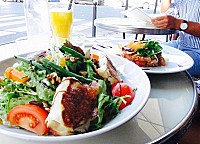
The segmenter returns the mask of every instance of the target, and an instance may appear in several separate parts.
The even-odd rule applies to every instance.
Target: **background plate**
[[[193,66],[194,62],[192,58],[187,54],[181,50],[162,44],[161,45],[163,48],[162,54],[163,56],[166,61],[166,66],[152,67],[140,67],[147,73],[161,74],[174,73],[179,72],[187,70]],[[116,40],[116,39],[114,40],[107,41],[105,42],[99,43],[100,47],[99,45],[93,47],[98,47],[98,49],[100,49],[108,53],[115,54],[120,53],[120,51],[119,47],[123,46],[128,44],[131,40]],[[105,46],[103,47],[100,46]]]
[[[161,44],[161,45],[163,48],[162,54],[164,58],[166,61],[166,66],[154,67],[150,67],[144,71],[148,73],[156,73],[161,74],[170,73],[174,73],[183,71],[187,70],[193,66],[194,62],[192,58],[189,55],[182,51],[178,49],[174,48],[173,47]]]

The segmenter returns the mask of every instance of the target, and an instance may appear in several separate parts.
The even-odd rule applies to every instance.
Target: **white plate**
[[[166,61],[166,66],[154,67],[142,67],[143,70],[147,73],[163,74],[180,72],[183,71],[187,70],[193,66],[194,62],[192,58],[187,54],[181,50],[162,44],[161,45],[163,48],[162,54],[164,58]],[[108,53],[116,54],[121,52],[120,51],[119,47],[124,46],[122,45],[126,45],[132,40],[111,40],[109,41],[100,43],[100,45],[104,46],[108,46],[107,47],[106,49],[104,48],[98,47],[99,49],[104,50]]]
[[[150,73],[156,73],[160,74],[169,73],[174,73],[183,71],[187,70],[193,66],[194,62],[192,58],[187,54],[184,52],[180,50],[167,45],[161,44],[161,45],[163,48],[162,54],[164,58],[166,61],[166,66],[154,67],[149,67],[149,69],[144,70],[145,72]]]
[[[33,142],[39,144],[44,144],[55,143],[57,144],[66,142],[64,143],[66,144],[71,142],[69,141],[75,141],[81,139],[87,138],[107,132],[115,128],[116,128],[125,123],[136,115],[143,108],[147,101],[150,93],[150,82],[145,72],[135,64],[123,58],[113,55],[109,55],[114,65],[115,65],[122,75],[123,80],[128,83],[134,88],[137,88],[136,94],[132,104],[123,109],[120,114],[116,115],[118,116],[112,120],[105,125],[101,129],[94,131],[82,134],[69,136],[57,136],[59,137],[51,136],[38,136],[32,133],[22,129],[10,128],[8,128],[2,125],[0,125],[0,133],[4,134],[10,137],[12,137],[23,140],[28,140],[29,142]],[[12,64],[17,61],[13,58],[10,58],[0,62],[1,67],[0,68],[0,74],[2,74],[6,68],[7,67],[12,65]]]

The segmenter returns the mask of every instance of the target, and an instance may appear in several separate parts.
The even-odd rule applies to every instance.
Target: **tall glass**
[[[50,21],[52,32],[54,39],[54,40],[59,37],[60,38],[66,39],[69,38],[72,30],[73,16],[73,5],[69,3],[65,2],[66,3],[57,2],[59,3],[51,4],[50,7],[49,11],[50,13]]]
[[[49,37],[50,35],[50,29],[49,16],[48,1],[46,0],[23,0],[25,18],[26,22],[27,34],[28,37],[37,36],[41,36],[41,35]]]

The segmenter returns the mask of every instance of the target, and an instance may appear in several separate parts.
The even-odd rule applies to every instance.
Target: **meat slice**
[[[82,54],[83,55],[85,55],[84,51],[79,47],[77,46],[72,45],[72,43],[68,41],[67,40],[64,44],[65,46],[70,48]]]
[[[98,53],[99,59],[98,64],[99,66],[100,67],[96,69],[96,71],[102,78],[106,79],[111,82],[112,85],[113,83],[122,81],[119,73],[114,66],[112,62],[108,57],[106,54],[102,53]]]
[[[53,135],[71,135],[76,131],[86,132],[89,127],[90,121],[94,119],[97,115],[93,115],[96,113],[97,105],[97,100],[98,90],[99,86],[98,83],[94,82],[89,85],[83,84],[76,79],[71,77],[67,77],[69,78],[64,78],[59,86],[57,87],[52,106],[50,110],[50,112],[46,120],[47,125]]]

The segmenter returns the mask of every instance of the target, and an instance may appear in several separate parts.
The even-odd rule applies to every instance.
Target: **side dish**
[[[151,67],[164,66],[166,65],[165,60],[162,56],[162,48],[159,44],[159,42],[153,41],[146,41],[148,42],[138,41],[136,42],[132,41],[127,45],[122,47],[122,56],[137,64],[138,66],[143,67]]]

